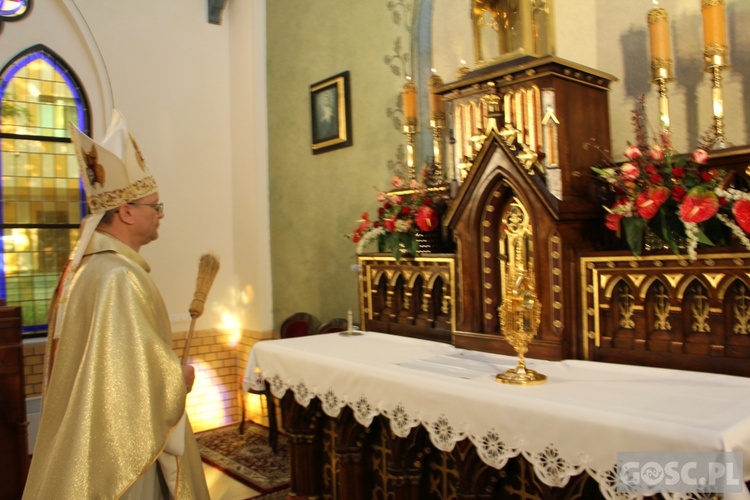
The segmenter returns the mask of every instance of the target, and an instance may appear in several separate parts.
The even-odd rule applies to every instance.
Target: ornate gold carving
[[[717,5],[725,5],[725,0],[702,0],[701,3],[701,9],[711,7]]]
[[[628,329],[632,329],[636,326],[633,320],[635,300],[631,288],[625,283],[621,281],[618,285],[618,324],[621,328]]]
[[[725,273],[704,273],[703,275],[715,289],[721,281],[725,276]],[[706,264],[713,266],[714,263],[710,264]]]
[[[679,273],[681,274],[664,274],[662,275],[669,283],[672,287],[672,288],[676,288],[681,279],[683,278],[684,274]]]
[[[711,330],[709,322],[710,309],[709,308],[709,299],[706,294],[705,287],[696,280],[691,286],[690,300],[691,304],[690,310],[691,314],[691,324],[690,331],[696,333],[709,333]]]
[[[671,325],[669,321],[670,305],[670,297],[662,283],[656,282],[654,290],[654,296],[655,300],[653,304],[653,310],[655,317],[654,325],[653,326],[655,330],[667,331],[672,329]]]
[[[735,296],[733,302],[732,307],[734,315],[734,322],[732,330],[734,334],[746,335],[750,334],[750,298],[748,295],[748,289],[744,284],[740,283],[738,286],[739,290]]]
[[[632,275],[628,275],[636,287],[640,287],[641,283],[642,283],[646,276],[643,274],[630,274]]]

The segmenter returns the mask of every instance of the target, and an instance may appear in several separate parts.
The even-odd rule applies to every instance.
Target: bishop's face
[[[160,221],[164,216],[163,205],[159,200],[159,193],[157,192],[140,199],[134,201],[128,204],[136,209],[133,212],[135,220],[134,228],[136,237],[141,246],[151,242],[158,238],[158,230]]]

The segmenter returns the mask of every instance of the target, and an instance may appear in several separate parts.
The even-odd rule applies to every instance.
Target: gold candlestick
[[[446,117],[444,109],[444,105],[443,96],[438,93],[439,88],[443,86],[443,80],[437,75],[436,70],[432,68],[433,73],[430,78],[428,84],[429,89],[430,119],[430,125],[433,131],[433,150],[434,162],[433,181],[439,183],[443,181],[442,158],[442,132],[445,127],[445,121]]]
[[[404,116],[404,132],[407,138],[407,174],[409,179],[415,179],[416,176],[414,164],[414,148],[417,120],[417,89],[410,76],[407,76],[407,83],[403,86],[402,93],[402,97]]]
[[[668,133],[670,126],[668,95],[667,83],[673,81],[673,61],[671,57],[671,45],[669,35],[669,20],[667,10],[658,7],[649,11],[647,19],[649,25],[651,60],[652,82],[658,86],[659,98],[659,122],[663,133]]]
[[[704,38],[704,70],[712,75],[712,93],[714,124],[714,137],[711,149],[721,149],[733,146],[724,135],[724,115],[721,71],[731,67],[728,60],[728,48],[726,44],[725,5],[723,0],[702,0],[701,5],[703,18]]]
[[[714,137],[711,145],[712,149],[724,149],[732,146],[732,143],[724,136],[724,115],[723,102],[722,79],[721,71],[730,67],[727,63],[726,54],[726,47],[721,48],[717,47],[705,47],[706,72],[711,73],[712,77],[712,94],[714,125]],[[717,50],[725,52],[721,55]]]
[[[416,175],[414,161],[414,147],[416,130],[417,120],[415,119],[406,119],[404,123],[404,133],[407,139],[407,173],[408,179],[415,179]]]
[[[431,116],[430,123],[433,133],[433,137],[434,173],[435,181],[442,181],[443,177],[442,162],[443,164],[442,153],[442,132],[445,126],[445,113],[436,113]]]

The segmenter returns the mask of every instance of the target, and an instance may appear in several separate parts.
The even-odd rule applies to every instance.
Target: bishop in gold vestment
[[[161,297],[149,274],[149,266],[139,254],[113,237],[97,232],[93,236],[79,270],[72,279],[69,302],[59,306],[67,309],[61,340],[56,351],[48,389],[43,404],[42,417],[24,498],[53,499],[117,499],[154,465],[166,446],[168,436],[176,427],[184,413],[186,392],[181,365],[171,346],[169,317]],[[170,457],[178,465],[176,498],[208,498],[196,441],[188,424],[184,429],[184,454]]]
[[[72,126],[70,131],[76,147],[91,214],[82,224],[79,240],[53,300],[47,346],[45,380],[40,425],[23,499],[131,499],[146,500],[154,498],[209,499],[197,444],[185,412],[186,380],[192,385],[192,367],[184,368],[172,349],[169,316],[161,296],[149,273],[150,267],[138,252],[142,246],[158,238],[158,226],[164,215],[157,188],[121,115],[116,110],[107,135],[100,145]]]

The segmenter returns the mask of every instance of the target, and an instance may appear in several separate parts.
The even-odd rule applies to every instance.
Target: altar
[[[325,498],[530,498],[615,497],[617,452],[735,451],[743,453],[743,481],[750,477],[750,378],[575,360],[551,361],[529,359],[526,365],[548,376],[547,384],[527,387],[509,386],[495,382],[495,375],[516,365],[515,357],[461,349],[449,344],[373,332],[350,336],[332,334],[260,342],[252,348],[242,387],[262,390],[267,383],[274,396],[282,399],[284,428],[291,441],[292,493],[299,496]],[[746,488],[739,498],[750,498]]]

